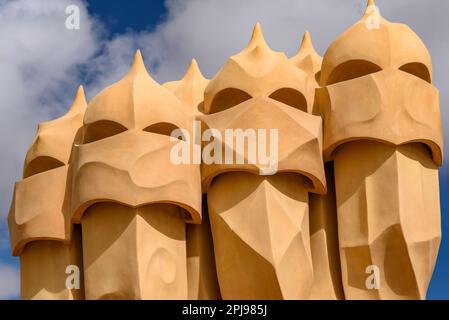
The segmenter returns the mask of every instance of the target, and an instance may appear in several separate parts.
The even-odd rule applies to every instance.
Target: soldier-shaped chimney
[[[379,16],[377,23],[373,25],[371,9],[364,17],[335,40],[324,55],[321,76],[321,84],[326,87],[319,92],[319,104],[324,120],[324,154],[326,160],[334,160],[338,216],[339,241],[345,297],[349,299],[395,299],[402,298],[421,299],[425,297],[436,259],[441,236],[438,177],[437,167],[442,164],[442,132],[440,119],[438,90],[432,85],[432,65],[429,53],[422,41],[407,25],[390,22]],[[366,270],[373,270],[373,265],[379,269],[380,286],[377,291],[367,289],[364,276]],[[369,9],[375,3],[370,0]]]
[[[47,122],[39,124],[36,136],[27,153],[23,171],[23,180],[16,182],[13,200],[8,220],[10,229],[11,247],[14,255],[20,255],[21,261],[21,298],[26,299],[82,299],[84,295],[83,288],[82,273],[78,273],[76,281],[79,287],[67,288],[66,283],[66,271],[68,266],[76,266],[77,270],[82,271],[82,257],[80,232],[79,228],[74,228],[71,222],[70,211],[71,183],[70,167],[73,143],[80,139],[80,130],[87,103],[84,96],[84,89],[80,86],[73,103],[68,112],[60,118]]]
[[[202,164],[203,187],[208,196],[208,203],[215,249],[218,277],[223,298],[286,299],[299,299],[308,297],[312,288],[313,275],[309,237],[308,192],[325,192],[324,172],[321,155],[321,119],[310,114],[313,104],[315,84],[314,79],[291,63],[283,53],[272,51],[265,42],[259,23],[254,28],[252,39],[243,51],[229,58],[225,65],[211,81],[205,91],[205,116],[200,117],[207,127],[222,131],[229,129],[275,129],[279,131],[279,155],[278,172],[269,176],[260,175],[259,164]],[[234,148],[224,141],[225,148]]]
[[[187,299],[186,241],[185,222],[201,223],[201,195],[199,165],[174,165],[170,160],[170,150],[175,143],[169,137],[174,129],[186,127],[187,120],[179,100],[169,91],[154,81],[145,69],[139,50],[130,70],[123,79],[102,91],[90,103],[84,119],[84,142],[76,146],[73,168],[72,221],[82,225],[85,284],[87,299]]]

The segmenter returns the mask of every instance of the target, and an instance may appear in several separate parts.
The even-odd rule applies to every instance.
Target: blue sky
[[[0,124],[0,144],[3,148],[1,196],[0,251],[0,279],[8,290],[0,293],[0,297],[17,298],[18,259],[10,256],[5,219],[10,203],[13,181],[19,179],[24,156],[38,122],[44,121],[64,113],[78,84],[86,85],[88,99],[93,97],[99,90],[119,79],[127,69],[136,49],[142,49],[145,61],[154,77],[161,82],[180,78],[191,59],[195,56],[206,76],[212,77],[230,55],[241,50],[249,38],[253,24],[260,20],[267,40],[274,49],[284,51],[290,56],[294,54],[304,31],[310,30],[318,51],[323,54],[330,42],[360,17],[366,4],[366,0],[347,0],[336,6],[334,0],[284,0],[280,6],[278,1],[240,0],[215,1],[191,0],[150,1],[146,0],[121,1],[99,0],[16,0],[14,4],[8,0],[0,0],[0,37],[6,49],[2,51],[9,64],[2,64],[0,56],[0,74],[9,74],[8,79],[0,79],[0,105],[5,115]],[[393,1],[377,0],[381,13],[390,20],[407,23],[420,35],[429,48],[434,60],[435,84],[440,88],[444,123],[447,127],[449,116],[447,109],[449,101],[449,64],[447,57],[449,42],[446,34],[449,24],[445,15],[449,10],[449,1],[441,0],[399,0]],[[449,170],[446,164],[440,174],[443,237],[437,265],[428,294],[428,299],[449,299],[449,243],[445,235],[449,233]],[[65,18],[63,6],[77,3],[82,9],[82,23],[80,32],[68,33],[61,27]],[[23,70],[33,70],[37,80],[23,77]]]
[[[101,0],[88,0],[88,9],[91,14],[98,16],[105,25],[110,37],[128,31],[133,31],[152,30],[163,20],[167,12],[164,1],[152,0],[131,0],[133,2]]]

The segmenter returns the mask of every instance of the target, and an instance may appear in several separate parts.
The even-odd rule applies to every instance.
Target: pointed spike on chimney
[[[263,39],[263,34],[260,22],[256,22],[256,23],[253,28],[252,37],[253,38],[257,38],[262,37]]]
[[[261,26],[259,22],[257,22],[254,27],[253,30],[252,34],[251,39],[246,48],[246,50],[251,50],[255,48],[255,47],[262,46],[268,47],[268,46],[264,38]]]
[[[85,97],[84,86],[80,85],[77,90],[75,97],[71,106],[69,109],[68,113],[75,113],[82,112],[86,109],[87,105],[87,102]]]
[[[304,34],[301,44],[297,53],[294,57],[302,56],[300,57],[310,54],[317,56],[321,58],[314,46],[312,38],[308,30]]]
[[[300,47],[300,51],[308,49],[314,49],[313,43],[309,31],[306,31],[303,36],[303,38]]]
[[[134,59],[132,63],[131,67],[128,73],[128,75],[134,75],[144,73],[149,76],[149,74],[145,66],[142,55],[140,49],[138,49],[135,54]]]
[[[202,76],[202,74],[198,64],[195,58],[194,57],[191,61],[191,62],[185,73],[184,78],[192,77],[193,76],[198,75],[198,74]]]
[[[373,13],[373,8],[377,8],[375,1],[376,0],[368,0],[367,3],[365,12],[365,16],[368,15],[369,15]]]
[[[85,97],[85,93],[83,85],[79,85],[78,89],[77,90],[75,99],[78,99],[80,97]]]
[[[365,18],[370,17],[374,14],[380,18],[382,18],[379,9],[376,4],[375,0],[368,0],[367,2],[367,6],[363,17],[361,18],[363,19],[367,19]]]
[[[192,58],[189,68],[194,68],[199,69],[199,67],[196,59],[194,58]]]
[[[136,64],[143,65],[144,63],[143,64],[143,59],[140,49],[137,49],[134,57],[133,64],[133,65]]]

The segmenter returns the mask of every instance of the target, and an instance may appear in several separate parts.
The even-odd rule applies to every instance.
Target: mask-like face
[[[67,114],[55,120],[40,124],[35,138],[29,149],[25,160],[23,180],[16,182],[13,200],[8,219],[9,223],[13,255],[20,255],[25,245],[32,241],[45,239],[46,240],[52,239],[66,243],[70,241],[72,228],[70,223],[69,204],[70,195],[69,164],[73,142],[77,139],[86,107],[83,89],[80,88],[73,104]]]
[[[170,136],[172,130],[186,127],[185,116],[177,99],[167,90],[158,85],[147,73],[140,57],[135,62],[127,76],[98,95],[90,104],[84,120],[84,134],[83,143],[75,147],[73,169],[72,219],[76,223],[80,222],[83,212],[91,205],[98,202],[116,202],[131,207],[136,207],[153,203],[171,203],[184,208],[190,215],[186,220],[198,223],[201,219],[201,206],[200,175],[198,165],[175,164],[171,161],[170,152],[175,144],[188,142],[173,141]]]
[[[264,175],[280,172],[296,172],[308,177],[311,190],[319,193],[325,191],[325,183],[321,153],[321,119],[310,114],[313,104],[315,85],[314,79],[293,65],[284,54],[272,51],[265,42],[257,26],[252,38],[246,49],[229,59],[217,76],[210,82],[205,92],[205,116],[200,117],[213,138],[213,144],[222,146],[222,163],[203,161],[202,170],[203,186],[206,192],[214,177],[224,172],[235,171],[246,171]],[[245,149],[237,147],[239,130],[244,131]],[[233,154],[233,161],[226,162],[226,153]],[[254,144],[248,143],[247,137],[257,137]],[[203,146],[203,158],[208,147],[206,142]],[[242,164],[238,159],[244,159]]]
[[[367,137],[397,145],[413,142],[421,142],[430,146],[435,162],[441,163],[441,129],[439,113],[439,99],[438,90],[427,82],[417,77],[399,70],[389,69],[350,80],[330,85],[322,95],[323,99],[320,104],[324,107],[322,111],[326,120],[324,145],[326,157],[330,158],[334,150],[340,143],[354,139],[363,139]]]
[[[279,172],[296,172],[302,174],[311,180],[308,188],[321,193],[324,187],[322,183],[322,165],[320,154],[321,123],[313,116],[302,111],[292,110],[292,107],[267,97],[256,97],[248,100],[228,110],[212,115],[201,117],[208,127],[219,130],[220,135],[214,138],[222,144],[222,156],[225,157],[227,152],[232,153],[234,159],[242,158],[244,163],[228,164],[224,163],[220,164],[203,165],[202,172],[205,186],[209,185],[214,176],[229,170],[250,172],[272,174]],[[246,142],[247,148],[238,148],[238,138],[230,139],[226,137],[228,130],[241,130],[248,133],[247,137],[254,138],[255,143]],[[266,152],[258,153],[266,145]],[[277,130],[275,134],[271,131],[273,128]]]
[[[186,217],[187,220],[200,221],[200,217],[197,213],[200,203],[200,195],[192,191],[198,189],[200,182],[198,166],[185,164],[175,165],[170,162],[170,150],[178,143],[186,142],[172,142],[168,136],[132,129],[104,139],[79,146],[77,152],[75,186],[75,192],[72,199],[72,207],[75,213],[74,222],[80,221],[82,212],[93,203],[104,199],[134,207],[152,203],[164,202],[177,204],[192,213],[192,217]]]
[[[432,65],[427,50],[418,37],[406,25],[394,24],[382,19],[379,29],[367,30],[363,19],[338,39],[328,50],[323,61],[322,83],[326,88],[320,89],[318,95],[320,110],[325,122],[324,141],[324,153],[326,159],[332,159],[334,150],[340,145],[349,141],[367,139],[381,141],[394,145],[418,142],[425,143],[430,149],[437,166],[442,164],[442,130],[440,118],[438,90],[431,84]]]

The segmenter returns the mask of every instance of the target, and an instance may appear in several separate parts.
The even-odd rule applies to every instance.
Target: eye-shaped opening
[[[321,82],[321,70],[319,71],[315,74],[315,80],[319,85]]]
[[[252,98],[249,94],[242,90],[234,88],[228,88],[223,90],[216,94],[211,104],[210,111],[209,113],[215,113],[226,110],[243,102]]]
[[[325,85],[329,85],[361,77],[363,76],[381,71],[382,69],[381,67],[371,62],[364,60],[352,60],[346,62],[339,65],[333,70],[328,79]]]
[[[171,123],[164,122],[160,122],[151,125],[143,129],[143,131],[159,134],[168,136],[172,136],[172,135],[173,131],[177,130],[180,128]],[[173,136],[174,136],[181,140],[185,140],[185,139],[184,135],[180,136],[180,131],[177,131]]]
[[[425,81],[431,83],[431,77],[429,69],[422,63],[418,63],[414,62],[416,63],[409,63],[404,65],[399,68],[399,70],[413,75],[424,80]]]
[[[37,174],[64,166],[64,163],[52,157],[46,156],[41,156],[32,160],[26,167],[24,171],[23,178],[26,178]]]
[[[269,97],[280,102],[302,111],[307,112],[307,101],[305,97],[302,93],[295,89],[291,88],[281,88],[272,93]]]
[[[101,120],[90,124],[86,125],[84,129],[84,134],[83,143],[87,144],[88,143],[100,140],[116,135],[125,131],[127,131],[127,128],[120,124],[116,122],[107,120]]]
[[[204,107],[204,101],[203,101],[199,103],[197,107],[197,110],[202,114],[206,113],[205,112]]]

